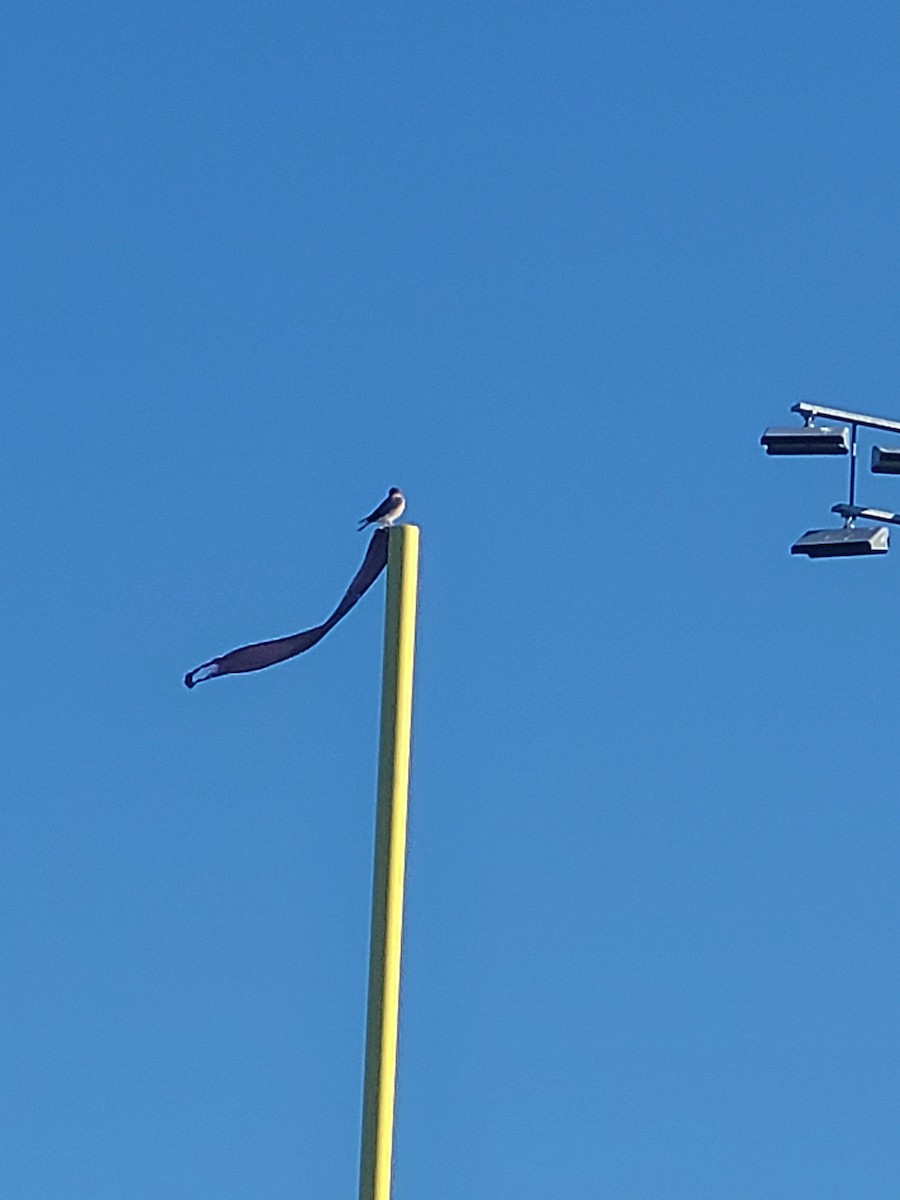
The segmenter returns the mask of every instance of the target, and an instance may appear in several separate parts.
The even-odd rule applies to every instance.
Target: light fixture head
[[[760,440],[769,455],[846,455],[849,451],[849,430],[845,427],[833,427],[806,425],[790,427],[773,427],[766,429]]]
[[[864,527],[848,526],[843,528],[809,531],[800,537],[791,547],[791,554],[804,554],[811,558],[859,556],[888,553],[889,548],[889,530],[887,526],[876,526]]]
[[[900,447],[880,447],[876,446],[872,448],[871,471],[877,474],[888,474],[895,475],[900,474]]]

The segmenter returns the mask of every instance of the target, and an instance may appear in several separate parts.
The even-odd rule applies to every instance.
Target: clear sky
[[[895,1200],[900,1188],[900,1029],[896,630],[900,551],[879,560],[811,563],[787,552],[845,493],[844,463],[766,459],[758,437],[800,398],[900,416],[900,20],[895,4],[521,3],[18,3],[5,9],[2,49],[4,351],[2,518],[4,658],[0,1190],[16,1200],[345,1200],[356,1191],[383,603],[381,584],[309,655],[265,672],[183,688],[184,671],[243,642],[288,633],[324,619],[361,561],[367,538],[354,525],[394,484],[405,488],[423,552],[395,1193],[398,1200],[760,1200]],[[900,507],[900,482],[862,473],[862,500]]]

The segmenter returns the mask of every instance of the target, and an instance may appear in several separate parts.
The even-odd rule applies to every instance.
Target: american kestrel
[[[390,527],[402,514],[406,506],[406,501],[405,497],[399,488],[392,487],[385,500],[366,517],[359,522],[358,531],[360,531],[370,524],[376,524],[382,528]]]

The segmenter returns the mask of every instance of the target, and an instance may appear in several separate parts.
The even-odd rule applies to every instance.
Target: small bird
[[[405,497],[399,488],[392,487],[385,500],[366,517],[359,522],[358,531],[360,531],[370,524],[376,524],[382,528],[390,527],[402,514],[406,506],[406,501]]]

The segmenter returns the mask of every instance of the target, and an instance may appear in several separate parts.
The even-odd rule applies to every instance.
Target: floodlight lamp
[[[787,427],[773,427],[766,429],[760,441],[769,455],[846,455],[849,451],[849,430],[845,427],[816,426],[810,425]]]
[[[896,475],[900,473],[900,447],[880,447],[876,446],[872,448],[871,469],[872,473]]]
[[[791,546],[791,554],[804,554],[811,558],[840,557],[858,556],[887,553],[889,549],[889,530],[887,526],[859,527],[849,525],[844,528],[808,531]]]

